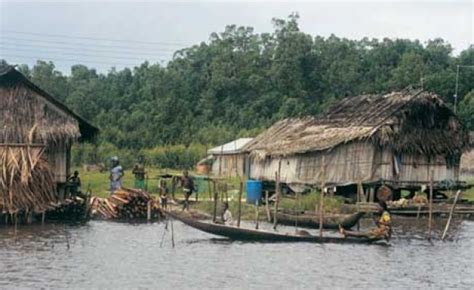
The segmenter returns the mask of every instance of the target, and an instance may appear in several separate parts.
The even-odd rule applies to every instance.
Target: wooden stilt
[[[240,180],[239,187],[238,204],[238,214],[237,227],[240,227],[241,215],[241,206],[242,198],[243,188],[243,184],[242,180]]]
[[[259,227],[259,206],[258,199],[255,203],[256,219],[256,227],[254,228],[258,229]]]
[[[359,180],[357,187],[357,211],[360,212],[361,193],[360,191],[361,187],[361,181]],[[357,225],[357,231],[360,231],[360,220],[358,220]]]
[[[430,175],[429,194],[429,209],[428,228],[428,240],[432,241],[431,240],[432,230],[432,215],[433,197],[433,178],[434,172],[435,171],[431,170]]]
[[[295,208],[294,206],[296,215],[295,222],[295,231],[297,231],[298,225],[298,218],[300,206],[299,201],[299,194],[297,191],[295,194]]]
[[[441,240],[445,241],[444,240],[446,237],[447,232],[449,228],[454,210],[460,194],[461,192],[461,190],[458,190],[455,196],[452,207],[451,207],[449,215],[445,228],[441,237]]]
[[[218,196],[217,191],[214,191],[214,201],[213,216],[213,220],[214,224],[216,222],[217,208],[217,204]]]
[[[273,229],[276,230],[278,220],[277,218],[277,214],[280,198],[280,184],[281,164],[281,160],[280,158],[278,166],[278,170],[276,173],[275,195],[276,196],[275,201],[273,222]]]
[[[323,154],[322,158],[321,173],[321,190],[320,197],[319,216],[319,225],[320,225],[319,229],[320,233],[320,237],[324,236],[323,235],[324,212],[324,198],[325,178],[325,157]]]
[[[271,217],[269,205],[269,195],[268,191],[265,191],[265,206],[267,217],[267,221],[270,222],[271,222]]]

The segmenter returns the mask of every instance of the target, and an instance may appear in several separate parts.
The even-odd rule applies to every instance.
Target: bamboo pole
[[[323,232],[324,214],[323,215],[324,208],[324,196],[325,178],[325,174],[324,169],[325,171],[324,165],[325,161],[325,157],[323,154],[322,158],[321,173],[321,189],[320,198],[319,217],[319,225],[320,237],[323,237]]]
[[[240,227],[241,215],[241,202],[242,198],[243,184],[242,180],[240,178],[239,188],[238,205],[238,214],[237,227]]]
[[[268,191],[265,191],[265,206],[267,217],[267,221],[270,222],[271,222],[271,217],[269,205],[269,195]]]
[[[446,237],[447,232],[449,228],[454,210],[460,194],[461,192],[461,190],[458,190],[457,192],[451,208],[447,222],[443,233],[441,237],[441,240],[445,241],[444,240]]]
[[[172,245],[173,249],[175,247],[174,232],[173,222],[171,218],[170,222],[171,228],[171,237]]]
[[[273,223],[273,229],[276,230],[278,219],[277,220],[277,215],[280,198],[280,184],[281,164],[281,160],[280,158],[278,165],[278,171],[274,174],[276,175],[275,192],[275,197],[276,195],[275,202],[274,210]]]
[[[428,229],[428,240],[432,241],[431,240],[432,230],[432,215],[433,197],[433,177],[434,173],[432,169],[430,173],[429,194],[429,210]]]

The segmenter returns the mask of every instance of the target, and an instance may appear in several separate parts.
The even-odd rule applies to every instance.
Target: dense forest
[[[286,117],[321,113],[330,103],[343,97],[369,93],[383,93],[412,86],[435,92],[451,105],[454,100],[457,65],[473,66],[474,46],[470,46],[454,57],[450,44],[441,39],[430,40],[425,43],[404,39],[372,39],[350,40],[332,35],[328,37],[312,36],[299,30],[297,13],[285,19],[273,19],[274,29],[272,33],[257,33],[250,27],[227,26],[223,32],[211,34],[208,41],[175,52],[173,58],[165,66],[146,62],[137,67],[120,70],[112,69],[106,74],[100,74],[94,69],[79,64],[72,66],[70,74],[63,74],[55,69],[54,63],[39,61],[32,68],[22,64],[18,68],[34,82],[69,106],[101,129],[98,145],[82,145],[75,149],[75,163],[94,162],[96,158],[103,161],[112,154],[120,154],[129,165],[137,154],[145,154],[152,164],[170,167],[188,167],[205,154],[206,148],[242,136],[253,136],[276,121]],[[474,70],[470,66],[459,70],[458,111],[466,126],[474,130]]]

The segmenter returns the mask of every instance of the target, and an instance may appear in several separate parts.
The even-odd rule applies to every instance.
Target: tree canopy
[[[371,39],[351,40],[332,35],[328,37],[313,36],[299,30],[297,14],[292,14],[286,19],[273,19],[274,29],[273,33],[256,33],[252,27],[227,26],[222,33],[211,33],[210,40],[175,52],[174,57],[165,66],[146,62],[137,67],[120,70],[112,69],[106,74],[99,73],[94,69],[80,64],[72,66],[70,74],[66,75],[56,70],[53,62],[38,61],[32,68],[22,64],[19,69],[38,85],[58,98],[101,129],[100,141],[114,144],[117,148],[137,150],[159,146],[182,144],[188,146],[193,143],[214,144],[227,141],[237,137],[254,135],[278,120],[286,117],[317,114],[334,101],[344,97],[368,93],[382,93],[408,87],[420,87],[438,94],[449,104],[453,103],[457,65],[473,66],[474,46],[468,47],[457,56],[453,56],[451,45],[441,39],[435,39],[423,44],[416,40],[398,39]],[[467,126],[474,130],[472,117],[474,73],[472,69],[461,69],[459,79],[459,111]]]

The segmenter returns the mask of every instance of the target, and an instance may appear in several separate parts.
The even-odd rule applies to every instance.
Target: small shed
[[[469,148],[469,133],[450,108],[437,95],[420,90],[405,90],[388,94],[355,96],[343,99],[330,108],[327,112],[318,116],[286,119],[278,122],[248,143],[242,150],[250,153],[250,176],[256,179],[275,180],[275,173],[280,169],[281,182],[298,185],[302,184],[317,185],[324,179],[327,185],[342,186],[362,183],[374,185],[387,184],[397,188],[415,188],[428,183],[432,171],[434,181],[453,180],[458,182],[461,154]]]
[[[77,141],[91,140],[98,133],[98,129],[76,114],[63,104],[31,82],[22,74],[13,67],[9,66],[0,67],[0,162],[1,166],[0,191],[0,210],[4,212],[15,212],[23,210],[43,211],[48,207],[48,203],[55,200],[64,189],[70,169],[71,145]]]
[[[230,142],[213,148],[208,150],[208,154],[212,156],[214,160],[212,164],[212,171],[213,175],[218,176],[243,176],[247,174],[248,163],[247,162],[247,153],[242,151],[242,148],[254,138],[240,138]]]

